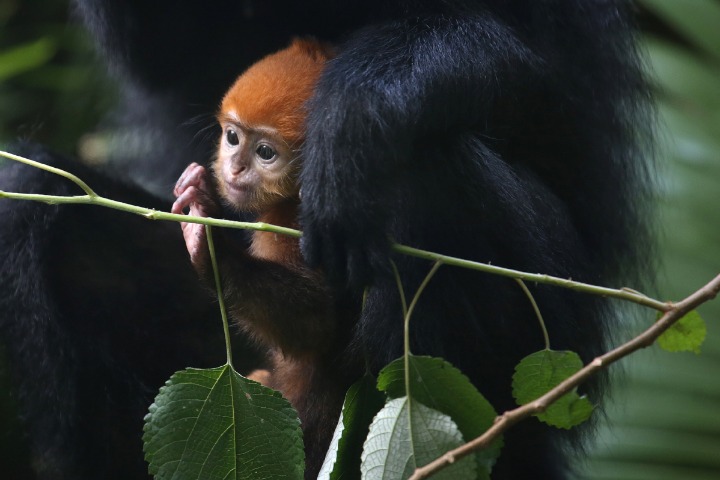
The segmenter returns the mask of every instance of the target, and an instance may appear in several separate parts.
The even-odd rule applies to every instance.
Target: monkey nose
[[[236,177],[242,174],[246,171],[248,167],[247,166],[244,162],[233,162],[230,166],[229,170],[230,176],[235,177]]]

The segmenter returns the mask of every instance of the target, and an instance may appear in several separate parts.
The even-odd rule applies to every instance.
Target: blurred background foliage
[[[658,192],[659,241],[658,262],[661,266],[657,289],[660,299],[681,299],[720,272],[720,63],[720,0],[638,0],[638,13],[648,54],[648,67],[656,87],[659,117],[658,128],[659,187]],[[708,338],[701,355],[664,353],[653,347],[625,361],[617,387],[589,459],[579,464],[579,478],[590,480],[612,479],[645,480],[720,480],[720,300],[700,309],[708,324]],[[67,0],[0,0],[0,148],[6,149],[19,138],[47,144],[59,152],[85,158],[88,137],[102,122],[102,114],[111,108],[116,96],[85,35],[69,11]],[[7,374],[5,363],[0,360],[0,457],[21,461],[24,457],[16,422],[12,421],[13,398],[4,386]],[[21,478],[24,472],[2,465],[9,478]],[[641,327],[636,324],[629,326],[627,336]]]
[[[720,273],[720,2],[716,0],[639,0],[644,41],[647,47],[649,69],[656,88],[658,102],[659,218],[659,261],[658,294],[661,299],[681,299]],[[581,477],[588,480],[614,479],[651,480],[720,480],[720,302],[715,301],[699,309],[708,324],[708,336],[700,356],[690,353],[670,354],[653,347],[624,361],[624,375],[607,410],[608,425],[602,428]]]
[[[11,142],[24,139],[45,144],[64,154],[77,154],[85,134],[93,131],[103,113],[109,110],[115,99],[114,91],[105,74],[96,61],[96,54],[83,28],[72,17],[67,0],[0,0],[0,147],[6,147]]]

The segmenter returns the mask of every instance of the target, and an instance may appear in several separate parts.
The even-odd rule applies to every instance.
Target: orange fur
[[[255,231],[253,235],[250,251],[253,256],[287,265],[291,265],[302,262],[302,258],[299,247],[299,243],[297,239],[290,236],[269,232]],[[284,203],[275,207],[269,211],[262,214],[258,220],[266,223],[293,228],[298,228],[297,216],[298,210],[298,203],[292,199]]]
[[[268,354],[264,368],[250,372],[249,378],[280,391],[297,410],[302,423],[309,477],[317,474],[325,454],[346,390],[358,371],[338,362],[340,352],[347,343],[351,315],[346,304],[333,296],[325,284],[322,275],[304,265],[297,238],[266,232],[254,231],[250,247],[219,232],[215,240],[223,259],[219,265],[229,312],[236,324]],[[311,97],[326,62],[333,55],[329,47],[317,41],[304,39],[293,41],[288,48],[262,59],[239,77],[223,99],[218,119],[224,130],[213,167],[214,185],[204,177],[202,182],[217,187],[217,191],[198,195],[198,201],[208,202],[208,209],[219,209],[218,200],[222,199],[228,207],[259,214],[256,220],[297,229],[300,199],[297,173],[301,162],[298,153],[304,139],[306,111],[305,104]],[[208,258],[203,258],[204,264],[195,266],[209,285],[213,284]],[[261,153],[266,146],[274,155],[265,156]]]
[[[297,183],[298,160],[296,156],[304,136],[305,104],[312,94],[325,63],[331,56],[330,47],[313,39],[295,39],[287,48],[263,58],[239,76],[222,101],[219,121],[240,124],[245,131],[268,129],[275,132],[290,149],[293,158],[283,167],[279,178],[259,172],[259,179],[243,205],[233,205],[241,209],[250,207],[258,213],[257,221],[292,228],[298,228],[299,190]],[[304,265],[297,238],[270,232],[254,231],[248,252],[251,258],[275,263],[290,269],[310,282],[319,283],[321,279],[316,272],[310,272]],[[281,341],[284,331],[292,331],[292,326],[265,321],[267,312],[257,307],[238,323],[247,333],[261,343],[273,348],[279,347],[285,353],[298,353],[298,345]],[[313,337],[312,344],[316,347],[329,344],[333,330],[319,318],[307,325],[307,336]],[[234,200],[227,193],[228,186],[219,174],[224,162],[232,161],[223,154],[221,145],[214,167],[221,196],[232,205]],[[268,282],[267,289],[281,296],[280,285]],[[278,359],[283,357],[279,354],[274,357]],[[246,305],[243,310],[249,312]],[[302,345],[308,345],[307,339]]]
[[[321,276],[304,265],[297,238],[268,232],[254,231],[249,251],[243,253],[253,261],[246,261],[245,270],[265,268],[257,260],[277,264],[285,268],[282,279],[271,276],[243,287],[239,277],[227,287],[231,291],[235,290],[242,301],[230,306],[239,325],[252,338],[270,350],[269,368],[252,371],[249,378],[280,391],[300,413],[306,433],[313,438],[312,451],[321,451],[332,432],[332,425],[319,425],[316,419],[326,410],[332,410],[342,403],[343,388],[325,390],[336,392],[320,402],[312,396],[313,390],[323,383],[343,385],[327,365],[336,366],[326,359],[334,347],[336,331],[330,305],[333,301],[323,285]],[[296,173],[299,166],[296,155],[304,139],[305,104],[311,96],[325,64],[333,53],[328,46],[314,40],[296,38],[288,48],[260,60],[239,77],[223,99],[219,119],[221,123],[237,124],[245,131],[268,129],[277,133],[292,152],[293,158],[284,168],[282,178],[267,179],[262,173],[252,194],[253,200],[247,203],[259,214],[258,221],[294,228],[298,228],[299,192]],[[291,287],[310,303],[304,307],[309,313],[301,314],[294,304],[282,313],[282,321],[275,321],[270,311],[274,305],[266,303],[254,304],[248,296],[262,293],[269,302],[275,305],[277,296],[287,296]],[[222,154],[221,144],[215,166],[216,178],[224,163],[231,160]],[[223,182],[218,177],[221,195],[229,202],[233,198],[222,192]]]
[[[249,68],[244,74],[240,76],[222,100],[221,111],[224,115],[234,110],[250,127],[273,126],[292,148],[297,148],[304,138],[305,103],[310,97],[327,60],[333,55],[329,46],[310,39],[295,39],[288,48],[266,57]]]

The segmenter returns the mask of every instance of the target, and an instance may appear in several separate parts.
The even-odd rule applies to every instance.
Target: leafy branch
[[[617,348],[597,358],[584,367],[580,363],[570,371],[575,373],[556,385],[549,385],[540,392],[527,398],[532,399],[520,407],[497,416],[494,412],[487,418],[488,422],[482,430],[473,425],[473,433],[463,432],[464,437],[475,439],[454,449],[457,443],[435,453],[421,452],[415,460],[423,460],[410,478],[421,479],[453,465],[469,454],[493,447],[497,450],[502,433],[525,418],[543,413],[598,371],[638,350],[654,343],[661,334],[681,320],[686,314],[699,305],[715,297],[720,290],[720,276],[681,302],[661,302],[629,289],[611,289],[546,275],[529,273],[443,255],[394,243],[392,249],[398,253],[433,261],[434,266],[409,306],[403,301],[403,311],[405,319],[405,355],[403,369],[391,364],[383,375],[390,378],[402,371],[401,387],[379,388],[398,402],[390,401],[382,411],[394,418],[398,416],[390,407],[408,412],[405,416],[411,423],[410,409],[415,408],[415,415],[438,416],[426,408],[426,404],[440,411],[454,409],[445,402],[433,402],[433,398],[424,398],[420,392],[421,400],[414,408],[410,401],[411,381],[409,375],[411,367],[426,374],[437,368],[437,361],[413,357],[409,353],[409,321],[422,289],[441,265],[451,265],[515,279],[532,303],[541,325],[543,321],[538,308],[525,284],[531,282],[551,285],[591,294],[630,301],[659,311],[662,315],[657,322],[641,334]],[[300,231],[260,222],[242,222],[167,213],[101,197],[79,178],[67,172],[15,155],[0,151],[0,156],[60,175],[75,183],[86,194],[75,196],[59,196],[8,192],[0,191],[0,198],[37,201],[53,204],[84,204],[101,206],[139,215],[147,219],[204,224],[211,239],[211,226],[258,230],[300,237]],[[212,373],[211,378],[225,382],[234,389],[255,388],[235,375],[229,375],[226,368]],[[159,395],[156,403],[177,394],[172,385],[181,386],[189,381],[180,373],[175,382]],[[148,442],[161,441],[155,436],[157,423],[146,427]],[[147,456],[152,468],[165,468],[154,464],[152,452]],[[158,428],[163,428],[163,412],[156,407],[160,419]],[[484,407],[485,400],[473,399],[486,410],[492,411],[491,406]],[[229,341],[227,319],[223,318],[226,340]],[[446,415],[449,422],[458,415],[448,411]],[[296,418],[291,415],[285,420],[296,426]],[[382,371],[379,379],[387,385],[392,385],[383,376]],[[257,395],[275,395],[270,392],[258,390]],[[483,468],[483,458],[477,457],[479,470]],[[228,366],[232,365],[228,345]],[[451,443],[457,440],[447,436],[446,441]],[[442,370],[447,372],[451,367],[442,365]],[[189,370],[186,374],[191,376],[199,374]],[[546,347],[550,342],[545,334]],[[463,468],[470,468],[465,460]],[[443,450],[447,452],[436,458]]]
[[[569,392],[575,389],[597,372],[636,351],[650,346],[667,330],[700,305],[715,298],[720,290],[720,274],[710,282],[683,300],[672,305],[657,322],[633,339],[603,355],[598,357],[544,395],[527,404],[504,413],[497,417],[493,426],[480,436],[458,448],[446,453],[434,461],[416,470],[409,480],[421,480],[456,462],[471,453],[486,448],[497,438],[515,424],[533,415],[544,412],[548,407]]]

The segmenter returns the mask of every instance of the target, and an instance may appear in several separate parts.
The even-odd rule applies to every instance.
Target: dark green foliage
[[[437,458],[446,452],[465,443],[459,430],[450,417],[407,397],[400,397],[387,403],[374,419],[363,451],[361,468],[364,479],[373,480],[396,479],[407,478],[417,467],[422,466]],[[433,475],[435,479],[460,480],[476,478],[476,463],[467,457]]]
[[[450,417],[457,425],[464,438],[469,441],[481,435],[490,427],[497,416],[495,409],[459,370],[443,359],[410,355],[409,361],[410,373],[410,396],[413,401],[417,401]],[[387,393],[390,398],[401,398],[406,395],[403,360],[399,358],[381,371],[378,381],[378,388]],[[478,465],[478,475],[482,478],[487,478],[493,465],[500,454],[503,440],[498,440],[491,447],[476,454]]]
[[[513,376],[513,395],[519,404],[524,405],[540,397],[582,368],[583,364],[580,358],[576,353],[568,351],[559,351],[543,350],[527,356],[519,363]],[[587,420],[592,413],[593,407],[587,398],[579,396],[576,391],[571,391],[549,406],[546,411],[537,415],[538,419],[550,425],[560,428],[569,429]]]
[[[272,479],[302,479],[304,466],[303,442],[297,414],[280,394],[243,377],[227,365],[213,369],[189,369],[175,373],[159,393],[146,418],[144,441],[149,470],[158,479],[246,479],[251,480]]]
[[[350,388],[346,396],[341,415],[330,446],[327,456],[320,473],[319,478],[333,480],[344,480],[360,478],[360,461],[363,444],[368,434],[369,428],[373,418],[383,406],[385,401],[385,396],[377,390],[375,378],[370,375],[366,375]]]
[[[49,0],[41,2],[21,2],[9,0],[0,5],[0,104],[2,108],[0,119],[0,146],[5,146],[20,139],[25,139],[48,145],[57,151],[69,154],[78,153],[80,136],[92,131],[103,113],[114,103],[115,94],[105,78],[105,73],[96,65],[95,54],[81,25],[72,21],[67,0]]]
[[[665,350],[671,352],[690,351],[699,354],[701,346],[705,340],[707,333],[707,327],[703,319],[698,312],[693,310],[687,314],[674,324],[658,338],[658,345]]]

